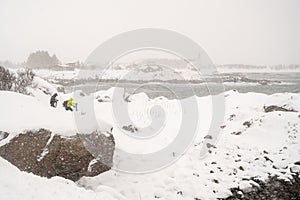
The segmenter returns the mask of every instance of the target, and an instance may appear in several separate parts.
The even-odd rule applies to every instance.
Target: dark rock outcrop
[[[243,133],[240,131],[234,131],[236,132],[232,132],[231,134],[236,135],[241,135]]]
[[[266,113],[276,111],[291,112],[298,112],[295,110],[290,108],[286,108],[281,106],[273,105],[269,105],[271,106],[264,106],[264,110]]]
[[[79,134],[68,137],[64,137],[59,135],[55,135],[49,131],[44,129],[41,129],[37,131],[28,131],[17,136],[8,143],[0,147],[0,155],[23,171],[31,172],[37,175],[49,178],[55,176],[60,176],[75,181],[79,180],[82,176],[95,176],[110,169],[112,166],[114,149],[115,145],[113,136],[110,134],[100,134],[96,132],[89,134]]]
[[[136,126],[131,125],[125,126],[125,124],[122,128],[122,129],[132,133],[134,133],[138,131],[138,128],[134,127]]]
[[[243,124],[244,127],[245,125],[248,129],[253,123],[252,121],[245,121]]]
[[[287,181],[280,179],[279,179],[275,176],[268,178],[270,179],[265,182],[261,182],[263,181],[253,179],[253,182],[254,181],[259,184],[259,187],[254,187],[250,190],[246,192],[247,191],[240,190],[239,188],[235,188],[231,189],[231,191],[233,195],[225,199],[228,200],[240,200],[238,199],[251,200],[285,200],[287,199],[292,200],[296,200],[300,199],[300,179],[299,174],[295,174],[297,175],[293,175],[293,178],[289,180],[291,181]]]

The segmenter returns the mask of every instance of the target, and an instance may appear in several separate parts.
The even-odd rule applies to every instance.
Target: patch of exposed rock
[[[64,137],[59,135],[55,135],[49,131],[44,129],[41,129],[37,131],[28,131],[19,135],[12,139],[6,144],[0,147],[0,156],[1,156],[23,171],[31,172],[37,175],[49,178],[55,176],[60,176],[75,181],[79,180],[82,176],[95,176],[110,169],[113,163],[113,155],[115,146],[114,137],[110,134],[102,134],[95,132],[88,134],[79,134],[68,137]]]
[[[122,128],[122,129],[132,133],[134,133],[138,131],[138,128],[134,127],[136,126],[131,125],[125,126],[125,124]]]
[[[253,179],[257,184],[258,182],[259,187],[253,187],[247,191],[240,190],[239,188],[233,188],[231,191],[233,195],[225,199],[228,200],[241,200],[239,199],[248,200],[283,200],[299,200],[300,198],[300,179],[299,174],[295,174],[291,180],[290,181],[286,181],[281,179],[279,179],[275,176],[271,177],[265,182],[263,182],[259,180]]]
[[[291,112],[297,112],[297,111],[291,108],[287,108],[280,106],[275,105],[271,105],[269,106],[265,106],[263,107],[265,112],[267,113],[270,112],[276,111]]]

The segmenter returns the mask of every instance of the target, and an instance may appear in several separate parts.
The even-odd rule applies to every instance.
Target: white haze
[[[173,0],[154,0],[150,1],[132,0],[89,1],[59,0],[44,1],[32,0],[23,1],[15,0],[0,0],[0,60],[10,60],[16,62],[21,62],[26,60],[29,53],[38,50],[48,50],[51,54],[55,53],[63,62],[80,60],[84,61],[91,51],[104,41],[114,35],[134,29],[146,27],[165,28],[179,32],[193,39],[203,47],[214,62],[218,64],[234,63],[253,64],[300,64],[300,11],[300,0],[247,0],[243,1],[237,0],[191,0],[187,1]]]

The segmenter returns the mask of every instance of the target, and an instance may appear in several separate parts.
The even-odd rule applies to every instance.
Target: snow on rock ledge
[[[95,176],[110,169],[112,165],[113,156],[115,145],[114,139],[112,135],[102,134],[95,132],[88,134],[79,134],[68,137],[63,137],[59,135],[56,135],[45,129],[41,129],[37,131],[28,131],[17,136],[12,139],[6,144],[0,147],[0,156],[1,156],[23,171],[31,172],[37,175],[50,178],[50,177],[59,176],[75,181],[79,180],[82,176]],[[93,156],[86,148],[85,142],[93,141],[89,147],[90,151],[92,147]],[[101,161],[97,160],[97,156],[101,157]]]
[[[74,200],[126,200],[124,197],[112,188],[106,187],[102,190],[96,192],[79,187],[73,182],[60,177],[54,177],[50,179],[45,178],[33,175],[33,174],[22,172],[15,167],[7,161],[0,157],[0,178],[1,176],[0,192],[1,200],[21,200],[65,200],[69,199]]]

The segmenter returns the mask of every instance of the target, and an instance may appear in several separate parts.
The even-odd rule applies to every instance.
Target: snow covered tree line
[[[33,81],[35,75],[33,71],[30,69],[23,69],[19,70],[16,72],[15,73],[1,66],[0,67],[0,90],[12,91],[24,94],[28,94],[27,90],[27,86],[31,85]]]
[[[53,67],[59,65],[61,62],[54,53],[52,56],[48,53],[48,51],[39,50],[39,51],[32,52],[28,57],[26,61],[24,62],[15,63],[8,60],[5,61],[1,61],[0,59],[0,66],[4,66],[8,68],[15,68],[24,67],[40,69],[45,69]]]
[[[48,51],[37,51],[35,52],[30,54],[25,65],[28,67],[33,68],[45,68],[52,67],[59,64],[60,62],[56,56],[55,54],[51,56],[49,55]]]

